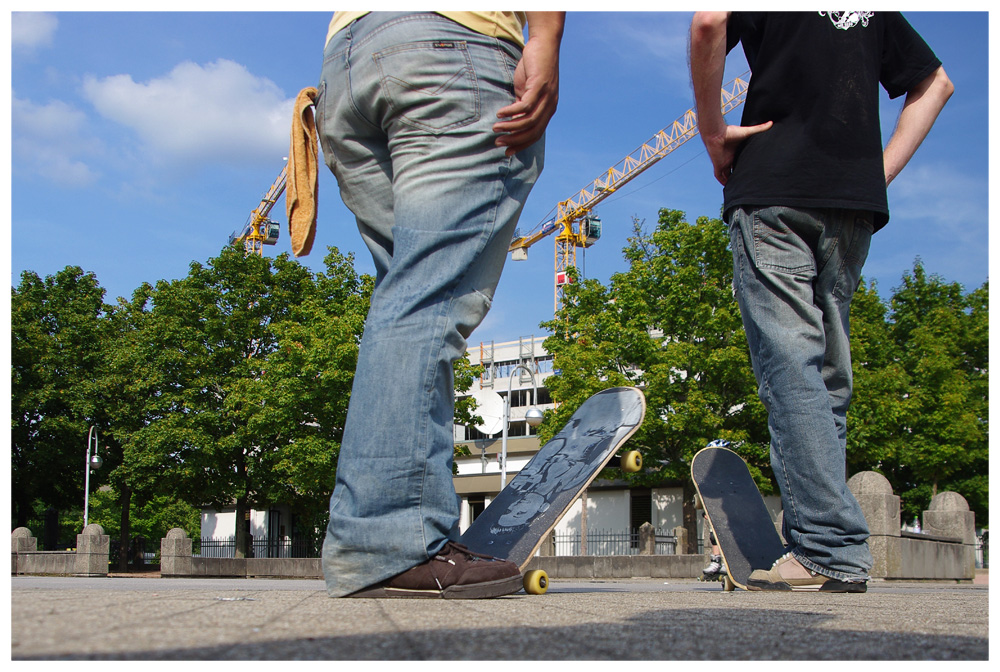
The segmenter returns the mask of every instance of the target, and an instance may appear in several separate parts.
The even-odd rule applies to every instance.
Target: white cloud
[[[286,154],[293,99],[285,99],[278,86],[268,79],[254,76],[243,66],[229,60],[221,59],[204,66],[189,62],[181,63],[165,76],[139,84],[126,74],[97,79],[93,77],[86,78],[83,86],[84,94],[101,115],[133,130],[148,147],[152,159],[186,162],[190,161],[231,163],[251,159],[280,157]]]
[[[988,183],[986,179],[968,175],[953,167],[939,163],[910,164],[889,187],[890,210],[893,220],[929,218],[944,231],[948,231],[960,240],[971,242],[981,240],[980,234],[987,224]]]
[[[53,36],[58,26],[58,20],[54,14],[39,12],[12,12],[11,17],[11,44],[14,49],[33,49],[37,47],[48,46],[52,43]]]
[[[78,187],[92,184],[99,175],[83,159],[101,152],[101,144],[88,133],[85,113],[62,101],[55,101],[42,105],[14,96],[12,98],[12,152],[13,166],[35,174],[61,185]]]
[[[686,12],[643,12],[639,13],[613,12],[602,15],[601,29],[592,39],[605,43],[601,48],[614,50],[621,59],[636,62],[636,66],[661,72],[676,82],[687,83],[689,79],[687,60],[687,46],[691,14]]]

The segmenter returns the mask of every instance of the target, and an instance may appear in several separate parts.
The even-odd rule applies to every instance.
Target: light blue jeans
[[[464,354],[469,335],[488,312],[520,211],[543,165],[543,140],[509,158],[495,143],[496,111],[514,101],[513,74],[522,51],[516,45],[478,34],[436,14],[368,14],[334,36],[326,47],[317,105],[317,123],[325,159],[337,178],[343,200],[356,216],[359,230],[375,261],[377,282],[363,336],[330,505],[330,518],[323,550],[323,568],[329,595],[343,596],[400,573],[431,558],[450,540],[458,540],[459,501],[452,482],[454,393],[453,361]]]
[[[840,580],[866,580],[873,561],[867,546],[868,528],[863,513],[846,484],[846,418],[853,387],[849,334],[850,303],[859,282],[873,231],[872,214],[855,210],[772,207],[736,207],[727,212],[734,264],[734,287],[745,327],[760,397],[767,409],[771,443],[771,464],[782,495],[785,537],[793,554],[805,567]]]

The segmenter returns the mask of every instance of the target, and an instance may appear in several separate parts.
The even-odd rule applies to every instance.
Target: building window
[[[652,495],[650,489],[633,489],[631,492],[631,513],[630,518],[631,528],[635,530],[641,527],[644,523],[648,522],[652,523]]]
[[[516,421],[512,421],[508,429],[508,437],[512,438],[530,436],[537,436],[536,428],[529,427],[526,422],[521,419]],[[479,431],[475,426],[464,426],[466,441],[477,441],[481,440],[485,441],[497,439],[502,436],[502,429],[492,436],[488,436]]]
[[[476,498],[469,498],[468,502],[470,513],[470,524],[473,522],[482,514],[486,507],[485,498],[481,497]]]
[[[552,398],[547,388],[542,387],[537,390],[538,400],[533,400],[534,394],[531,388],[520,389],[511,391],[511,407],[514,408],[528,407],[533,405],[540,406],[552,404]],[[504,396],[503,392],[500,396]]]

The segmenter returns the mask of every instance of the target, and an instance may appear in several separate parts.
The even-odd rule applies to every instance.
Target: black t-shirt
[[[875,211],[875,230],[885,225],[889,218],[885,182],[879,114],[879,84],[883,86],[891,98],[902,96],[942,65],[928,45],[899,13],[889,12],[814,12],[732,13],[727,28],[727,53],[741,42],[752,73],[741,125],[775,122],[770,130],[750,137],[737,152],[732,174],[724,190],[726,210],[738,205],[809,207],[835,207]]]

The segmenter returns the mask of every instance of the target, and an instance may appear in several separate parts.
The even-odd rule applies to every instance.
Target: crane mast
[[[601,222],[592,212],[597,205],[644,171],[697,134],[697,116],[693,109],[689,109],[684,114],[599,176],[573,196],[558,204],[555,217],[541,223],[525,236],[516,234],[508,249],[513,260],[526,260],[528,247],[555,232],[555,311],[562,306],[563,289],[569,281],[567,270],[576,267],[576,249],[590,247],[600,238]],[[748,71],[724,85],[721,91],[721,110],[724,115],[745,102],[749,76]]]
[[[255,254],[263,256],[263,245],[276,245],[280,231],[280,224],[271,220],[268,216],[272,208],[285,190],[287,174],[287,162],[258,205],[249,215],[246,223],[239,233],[233,232],[229,238],[229,244],[243,241],[246,255]]]

